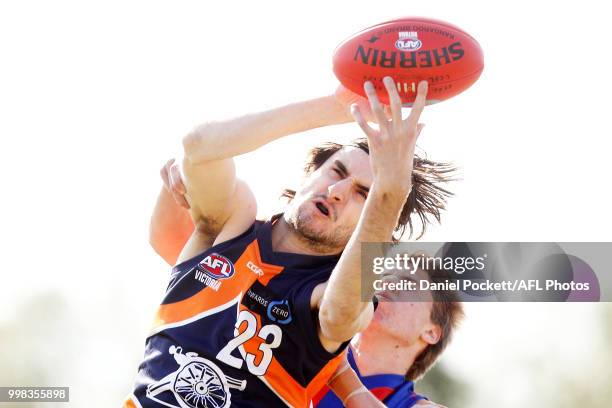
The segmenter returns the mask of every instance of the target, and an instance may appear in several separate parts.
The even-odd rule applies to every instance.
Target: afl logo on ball
[[[396,41],[395,46],[398,49],[402,51],[416,51],[422,47],[422,42],[418,38],[417,32],[399,32],[399,39]]]
[[[221,255],[216,253],[214,253],[207,256],[198,264],[197,269],[205,274],[211,278],[218,280],[231,278],[234,274],[234,267],[232,263],[228,259]]]

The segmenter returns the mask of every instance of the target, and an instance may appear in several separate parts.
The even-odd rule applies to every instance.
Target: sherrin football
[[[388,104],[388,98],[382,80],[386,75],[394,79],[403,104],[408,107],[414,102],[418,83],[422,80],[427,80],[429,85],[427,104],[433,104],[450,98],[469,88],[479,77],[484,67],[484,61],[482,49],[476,40],[463,30],[453,25],[442,21],[419,17],[409,17],[386,22],[371,27],[357,33],[342,42],[336,49],[333,56],[333,70],[336,76],[345,87],[358,94],[365,96],[363,85],[365,81],[371,81],[377,90],[377,94],[382,102]]]

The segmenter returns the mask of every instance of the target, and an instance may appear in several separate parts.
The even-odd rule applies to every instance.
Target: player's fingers
[[[173,191],[171,193],[173,197],[173,198],[178,205],[186,209],[190,209],[190,206],[187,200],[185,195],[176,193],[177,192]]]
[[[374,86],[369,80],[364,83],[364,89],[369,101],[372,112],[373,113],[380,128],[386,130],[388,123],[383,108],[383,106],[380,102],[376,93]]]
[[[373,139],[375,137],[376,131],[368,124],[360,110],[358,104],[352,104],[351,107],[351,113],[355,120],[362,130],[365,133],[369,140]]]
[[[176,203],[180,206],[186,209],[190,209],[190,206],[185,196],[186,195],[177,194],[174,192],[172,192],[172,195]]]
[[[182,207],[186,209],[190,209],[190,206],[187,200],[184,195],[180,195],[182,196],[174,196],[176,202]]]
[[[386,117],[388,121],[389,120],[392,119],[392,114],[390,106],[386,105],[383,105],[383,109]]]
[[[170,176],[172,184],[172,189],[176,191],[177,193],[181,194],[185,194],[186,192],[185,186],[182,180],[180,172],[180,169],[178,165],[172,165],[170,168]]]
[[[177,163],[170,167],[169,177],[170,179],[170,190],[173,197],[176,202],[182,207],[188,209],[191,207],[185,197],[186,189],[181,177],[180,173],[180,169]]]
[[[427,81],[422,81],[418,84],[417,95],[415,101],[413,105],[409,116],[407,119],[408,123],[412,125],[416,125],[417,124],[426,104],[426,99],[427,95],[428,85]]]
[[[417,139],[418,139],[421,133],[425,126],[425,124],[424,123],[420,123],[417,125],[416,138]]]
[[[401,106],[402,104],[400,96],[396,88],[395,83],[391,77],[387,76],[388,77],[383,78],[383,82],[387,91],[389,97],[391,114],[392,119],[395,124],[401,123],[402,119]]]
[[[167,162],[160,170],[160,175],[163,181],[165,188],[170,189],[170,184],[168,172],[168,168],[171,166],[175,159],[171,159],[167,161]]]

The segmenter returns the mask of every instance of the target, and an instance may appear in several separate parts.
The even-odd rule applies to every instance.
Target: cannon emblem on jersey
[[[246,380],[239,380],[226,376],[216,364],[205,358],[199,357],[197,353],[189,352],[182,354],[182,347],[170,346],[169,352],[180,366],[177,370],[147,387],[147,397],[165,405],[178,408],[225,408],[230,406],[231,395],[228,389],[233,388],[243,391],[246,386]],[[179,405],[173,405],[159,399],[161,394],[168,391],[172,392]]]

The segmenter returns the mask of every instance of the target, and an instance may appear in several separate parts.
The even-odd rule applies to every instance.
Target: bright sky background
[[[435,160],[450,160],[461,166],[463,180],[451,186],[455,193],[441,224],[424,237],[431,241],[610,241],[610,103],[604,98],[610,91],[609,13],[604,2],[591,0],[578,2],[526,1],[349,2],[43,1],[0,2],[0,166],[3,194],[0,212],[0,242],[2,250],[2,283],[0,287],[0,323],[29,318],[17,314],[18,306],[52,290],[64,295],[70,315],[65,326],[70,328],[55,340],[65,346],[64,337],[78,336],[63,373],[58,373],[59,384],[80,385],[104,394],[98,406],[114,405],[129,391],[152,315],[163,294],[168,270],[148,246],[148,221],[161,181],[157,172],[166,160],[180,153],[180,139],[191,127],[205,120],[229,117],[332,93],[337,83],[331,71],[331,55],[338,42],[362,28],[400,16],[428,16],[456,23],[478,39],[485,53],[485,71],[477,83],[463,95],[426,109],[420,145]],[[569,325],[582,332],[598,333],[592,315],[599,305],[469,305],[469,317],[445,359],[469,384],[479,385],[498,364],[507,364],[507,375],[526,376],[520,359],[545,351],[561,365],[572,349],[590,348],[597,337],[557,337]],[[354,124],[292,136],[238,160],[239,174],[251,184],[259,200],[261,215],[272,213],[280,189],[297,184],[307,147],[324,140],[345,140],[361,134]],[[80,374],[93,367],[100,373],[120,373],[110,389]],[[472,406],[487,406],[485,398],[500,398],[493,379]],[[520,357],[504,362],[495,359],[501,346]],[[497,406],[515,406],[526,394],[520,393]],[[588,354],[567,363],[577,371]],[[86,394],[76,388],[73,401],[85,401]],[[547,345],[564,344],[557,355]],[[528,341],[537,335],[540,349]]]

